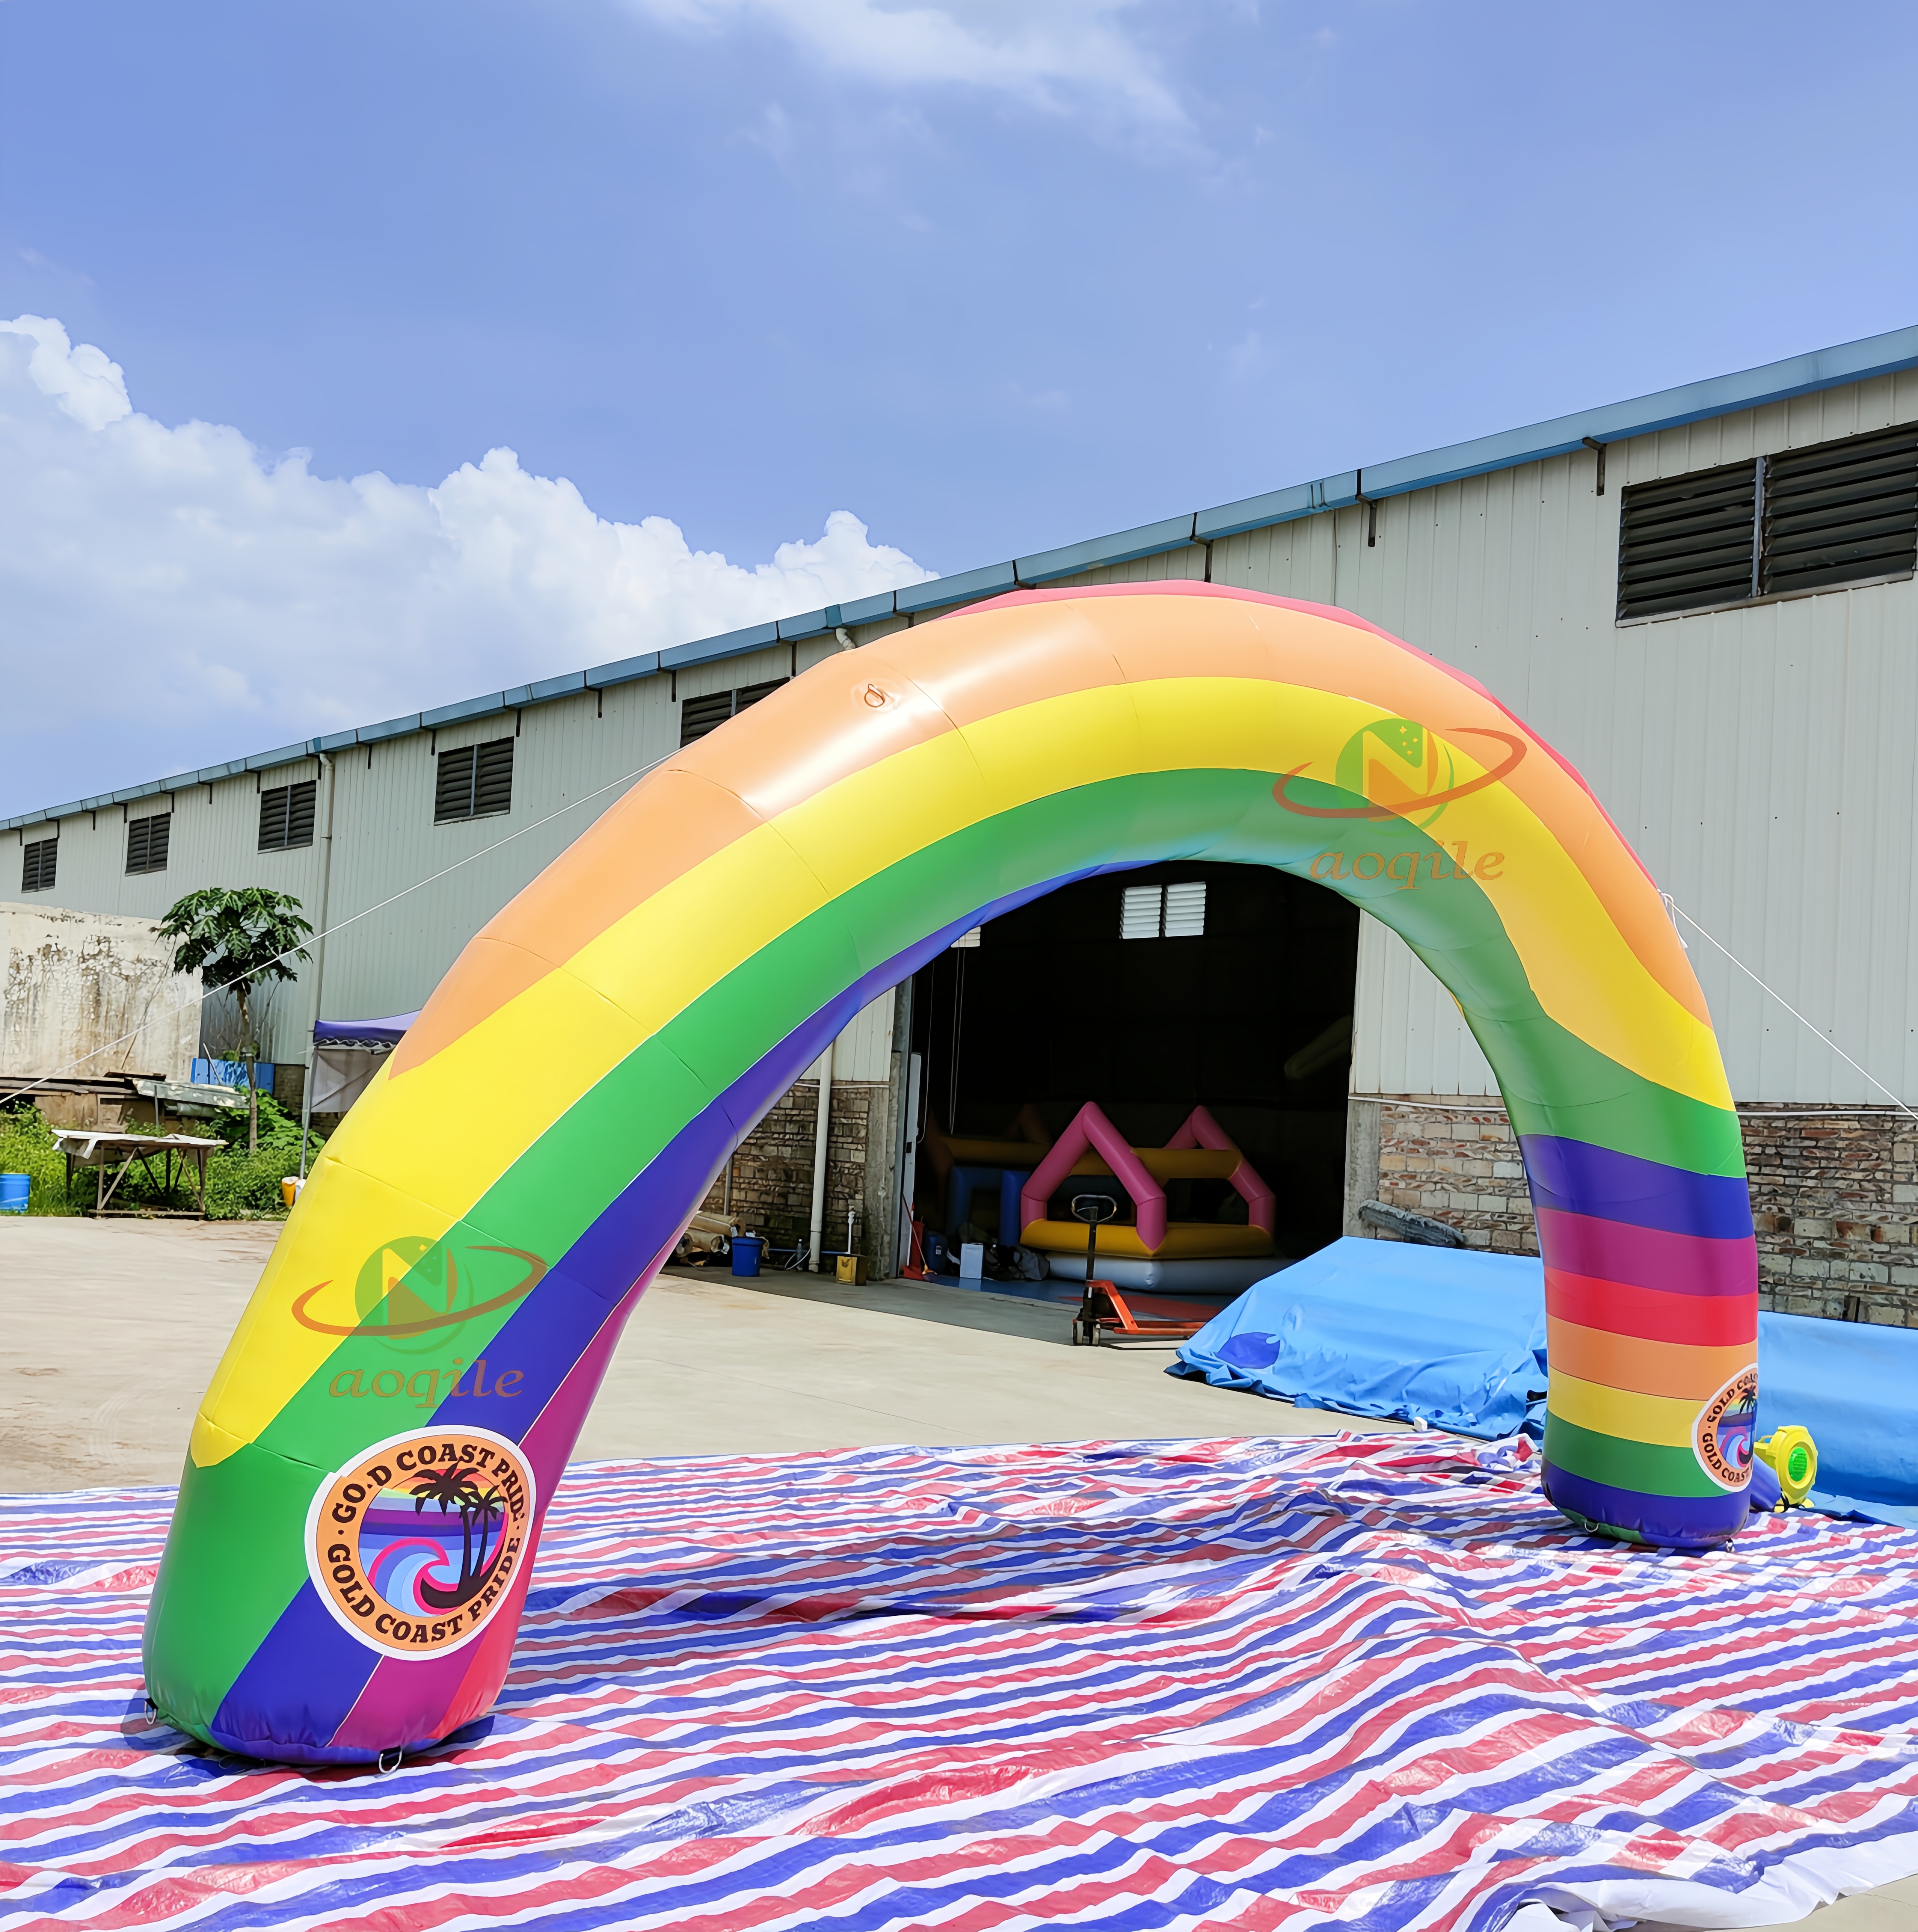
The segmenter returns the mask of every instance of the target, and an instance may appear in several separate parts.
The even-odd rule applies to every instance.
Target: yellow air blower
[[[1801,1426],[1782,1426],[1755,1444],[1755,1454],[1776,1474],[1784,1503],[1791,1506],[1802,1505],[1817,1479],[1818,1452],[1812,1436]]]

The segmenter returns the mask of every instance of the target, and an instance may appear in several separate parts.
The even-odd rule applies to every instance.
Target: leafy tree
[[[172,963],[175,972],[199,971],[208,987],[224,987],[236,994],[242,1034],[241,1054],[247,1070],[250,1154],[258,1147],[258,1099],[254,1070],[259,1048],[253,1035],[250,999],[256,988],[266,982],[295,978],[292,962],[310,958],[298,941],[313,932],[310,924],[298,915],[301,902],[292,896],[257,886],[238,889],[209,888],[186,895],[174,904],[158,928],[160,936],[175,941]]]

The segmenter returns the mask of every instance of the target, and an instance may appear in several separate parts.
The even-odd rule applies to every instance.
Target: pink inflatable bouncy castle
[[[1256,1257],[1274,1254],[1276,1203],[1272,1191],[1203,1106],[1197,1107],[1163,1148],[1132,1148],[1095,1103],[1083,1106],[1026,1183],[1021,1193],[1021,1240],[1026,1246],[1053,1252],[1079,1252],[1085,1248],[1086,1229],[1079,1222],[1047,1219],[1048,1203],[1071,1175],[1109,1175],[1119,1181],[1135,1205],[1136,1226],[1109,1223],[1099,1231],[1098,1250],[1107,1257],[1149,1259]],[[1227,1180],[1247,1204],[1247,1222],[1168,1222],[1164,1182],[1182,1179]]]

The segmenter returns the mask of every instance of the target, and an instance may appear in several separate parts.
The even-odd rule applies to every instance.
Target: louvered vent
[[[1155,939],[1159,938],[1163,904],[1163,887],[1156,885],[1125,889],[1122,895],[1121,935],[1122,940]]]
[[[509,737],[439,754],[435,802],[435,823],[448,823],[505,813],[510,810],[514,740]]]
[[[1764,465],[1761,590],[1767,594],[1811,589],[1911,571],[1918,562],[1918,424],[1769,457]]]
[[[170,838],[170,813],[163,813],[131,820],[129,824],[125,871],[129,875],[163,872],[166,868]]]
[[[733,716],[757,704],[790,680],[782,677],[735,689],[708,694],[682,700],[680,744],[682,749],[709,733]]]
[[[682,749],[710,732],[732,716],[734,693],[730,690],[687,699],[682,702],[680,742]]]
[[[474,817],[505,814],[511,807],[515,740],[508,737],[484,743],[478,748],[475,784]]]
[[[1206,887],[1204,880],[1171,883],[1165,889],[1163,932],[1165,938],[1201,937],[1204,934]]]
[[[1205,928],[1206,883],[1198,880],[1125,888],[1122,901],[1121,938],[1128,940],[1203,936]]]
[[[298,784],[265,790],[261,793],[258,849],[263,851],[310,847],[313,837],[316,781],[307,781]]]
[[[1620,620],[1734,602],[1753,595],[1757,480],[1755,462],[1748,461],[1680,478],[1629,487],[1622,494],[1618,616]]]
[[[1756,597],[1806,592],[1910,573],[1918,567],[1918,424],[1908,424],[1672,479],[1628,487],[1622,498],[1618,615],[1620,620],[1745,602]]]
[[[24,846],[22,884],[22,893],[51,890],[55,886],[57,869],[58,838],[55,837],[28,843]]]
[[[764,699],[789,681],[783,677],[741,688],[735,694],[734,716]]]

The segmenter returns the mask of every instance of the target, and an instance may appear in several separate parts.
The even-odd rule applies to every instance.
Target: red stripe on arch
[[[1545,1270],[1545,1304],[1549,1317],[1605,1332],[1647,1340],[1709,1346],[1740,1346],[1755,1342],[1758,1333],[1755,1298],[1698,1294],[1587,1276],[1548,1266]]]

